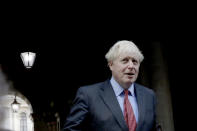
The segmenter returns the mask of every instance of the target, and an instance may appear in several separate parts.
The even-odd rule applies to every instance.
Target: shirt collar
[[[119,96],[123,91],[124,90],[114,78],[112,75],[110,82],[114,91],[116,96]],[[132,83],[130,87],[128,89],[132,96],[136,96],[134,94],[134,83]]]

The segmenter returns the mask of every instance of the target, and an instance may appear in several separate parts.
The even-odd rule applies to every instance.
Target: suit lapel
[[[106,81],[105,83],[104,81],[104,84],[100,91],[100,95],[104,102],[109,108],[114,116],[117,122],[122,129],[124,131],[128,131],[128,128],[124,119],[124,117],[122,113],[121,109],[116,97],[114,92],[110,83],[110,81]]]
[[[139,85],[135,84],[135,90],[138,106],[138,111],[139,117],[136,131],[140,131],[140,128],[143,123],[144,118],[145,114],[146,106],[145,99],[145,95],[143,91],[142,90]]]

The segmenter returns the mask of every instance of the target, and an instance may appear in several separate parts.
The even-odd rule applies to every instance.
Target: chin
[[[135,82],[135,80],[130,80],[131,81],[127,82],[131,84]]]
[[[125,83],[128,85],[130,85],[134,82],[132,81],[127,81]]]

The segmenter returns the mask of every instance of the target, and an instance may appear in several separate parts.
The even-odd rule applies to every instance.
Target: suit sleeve
[[[67,118],[66,121],[65,125],[64,126],[63,131],[81,131],[84,126],[83,124],[84,124],[86,117],[87,119],[88,111],[88,101],[86,92],[82,89],[84,88],[79,88],[77,92],[76,97],[73,103],[73,105],[71,109],[70,113]]]

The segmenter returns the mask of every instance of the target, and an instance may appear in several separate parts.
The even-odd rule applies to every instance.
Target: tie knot
[[[127,97],[129,92],[127,88],[125,91],[124,89],[124,93]]]

